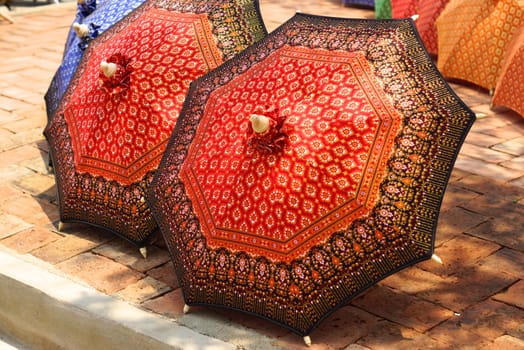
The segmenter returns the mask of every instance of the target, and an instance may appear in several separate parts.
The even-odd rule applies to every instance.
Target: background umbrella
[[[380,19],[387,19],[392,17],[391,0],[375,0],[375,18]]]
[[[492,101],[494,105],[500,105],[508,107],[515,111],[524,117],[524,30],[524,26],[521,26],[508,46],[504,58],[502,70],[497,83]]]
[[[502,68],[502,60],[508,44],[518,27],[524,24],[524,2],[517,0],[452,0],[438,18],[436,23],[439,37],[439,48],[438,67],[444,76],[464,80],[485,88],[491,91],[494,87]]]
[[[104,32],[109,28],[143,3],[146,0],[137,0],[117,1],[103,0],[99,1],[89,0],[84,0],[83,2],[79,1],[77,14],[71,28],[70,33],[66,41],[62,61],[51,81],[50,85],[44,97],[45,101],[48,120],[50,120],[56,111],[65,92],[77,68],[85,49],[90,41],[100,34]],[[80,29],[77,25],[83,25]]]
[[[256,1],[236,0],[208,1],[148,1],[100,36],[88,46],[76,73],[63,99],[59,111],[46,126],[45,134],[50,144],[50,152],[55,169],[61,221],[79,221],[103,227],[140,246],[146,243],[157,226],[143,198],[177,119],[190,82],[234,55],[265,34]]]
[[[73,22],[64,47],[64,56],[69,50],[71,46],[74,42],[77,35],[74,24],[82,24],[85,18],[91,14],[92,12],[96,10],[97,4],[97,0],[77,0],[77,12],[75,18]]]
[[[412,20],[361,20],[339,19],[298,14],[266,37],[228,62],[192,83],[181,114],[148,194],[148,199],[174,261],[175,268],[187,304],[217,305],[249,312],[272,320],[302,335],[307,335],[327,315],[365,289],[395,271],[431,256],[439,207],[456,154],[474,117],[443,80],[419,41]]]
[[[447,4],[450,0],[391,0],[392,14],[392,18],[406,18],[416,16],[415,24],[426,50],[436,56],[438,47],[437,32],[435,24],[436,20]]]
[[[417,13],[417,9],[420,2],[420,0],[390,0],[391,6],[391,10],[392,18],[407,18],[412,16]]]
[[[362,6],[374,8],[374,0],[343,0],[343,3],[345,6],[352,5]]]
[[[438,42],[437,29],[435,23],[440,14],[445,8],[450,0],[420,0],[415,12],[418,16],[418,18],[415,22],[418,32],[427,51],[434,55],[438,55]]]

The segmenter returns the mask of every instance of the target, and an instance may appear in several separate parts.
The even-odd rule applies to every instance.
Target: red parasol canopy
[[[193,82],[177,124],[149,192],[148,199],[171,253],[187,304],[217,305],[241,310],[270,319],[302,335],[307,335],[328,314],[374,283],[395,271],[431,256],[439,205],[458,149],[474,117],[442,79],[419,41],[412,20],[379,21],[338,19],[298,14],[278,29],[228,62]]]
[[[144,198],[146,189],[149,185],[177,119],[190,82],[230,58],[265,34],[256,1],[219,0],[215,1],[158,1],[147,2],[91,43],[85,53],[75,76],[63,99],[58,112],[46,127],[45,134],[49,140],[59,193],[61,221],[80,221],[104,227],[141,246],[157,227]]]
[[[418,18],[415,23],[425,47],[430,54],[437,55],[438,53],[438,42],[437,29],[435,23],[439,15],[445,8],[450,0],[420,0],[418,7],[415,14],[417,14]]]
[[[392,14],[392,18],[406,18],[416,16],[415,24],[426,50],[436,56],[438,47],[437,32],[435,24],[436,19],[444,9],[449,0],[391,0]]]

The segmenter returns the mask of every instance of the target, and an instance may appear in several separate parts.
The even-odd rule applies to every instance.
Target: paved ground
[[[444,265],[426,261],[388,278],[333,314],[312,335],[314,349],[524,349],[524,118],[508,110],[489,108],[490,98],[485,91],[453,83],[453,88],[474,111],[483,114],[475,123],[462,149],[445,196],[439,221],[436,253],[443,259]],[[17,253],[30,255],[52,265],[74,279],[82,281],[102,292],[197,329],[202,325],[189,323],[182,315],[182,297],[167,253],[160,241],[151,248],[148,260],[142,259],[134,247],[102,231],[81,225],[68,224],[62,233],[57,230],[58,213],[53,175],[46,171],[47,149],[42,133],[46,120],[43,96],[60,61],[65,37],[75,11],[75,3],[69,2],[56,5],[39,6],[37,11],[14,9],[15,25],[0,20],[0,189],[0,245]],[[369,10],[343,8],[338,1],[320,0],[309,6],[301,1],[260,0],[263,16],[270,31],[297,11],[338,16],[373,17]],[[198,310],[214,318],[267,336],[276,348],[298,349],[304,346],[299,337],[272,324],[233,312],[210,310]],[[219,331],[212,336],[233,343],[228,332]],[[239,341],[247,350],[257,345]]]

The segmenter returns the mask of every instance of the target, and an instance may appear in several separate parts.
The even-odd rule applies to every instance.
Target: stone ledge
[[[235,345],[206,336],[168,320],[148,313],[120,300],[115,299],[65,277],[40,263],[31,261],[26,257],[0,249],[0,327],[6,334],[33,349],[109,349],[113,348],[148,349],[204,349],[208,350],[235,349]]]

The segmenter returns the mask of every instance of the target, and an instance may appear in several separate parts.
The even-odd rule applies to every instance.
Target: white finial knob
[[[115,73],[117,70],[117,65],[114,63],[103,61],[102,61],[100,65],[100,68],[103,73],[107,78],[111,78]]]
[[[250,115],[250,119],[252,126],[254,132],[259,133],[264,133],[270,126],[270,119],[267,117],[263,115],[255,114]]]
[[[304,342],[307,347],[310,347],[312,344],[311,338],[308,336],[304,336],[306,337],[303,337]]]
[[[433,254],[431,258],[431,259],[440,264],[444,264],[443,263],[442,259],[438,256],[439,255]]]
[[[75,22],[73,25],[73,29],[74,29],[78,37],[82,38],[83,37],[89,33],[89,29],[88,25]]]
[[[419,17],[419,15],[417,14],[415,14],[411,16],[411,18],[413,21],[417,21]]]

